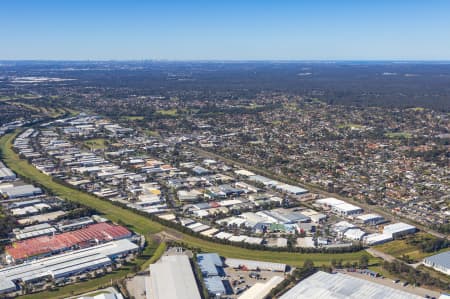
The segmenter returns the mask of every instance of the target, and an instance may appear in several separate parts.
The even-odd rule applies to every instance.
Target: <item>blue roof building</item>
[[[219,255],[216,253],[207,253],[203,254],[198,254],[197,257],[197,262],[201,270],[204,277],[217,276],[222,276],[223,274],[223,262]]]
[[[218,276],[211,276],[213,277],[208,277],[204,279],[205,285],[207,289],[209,294],[213,296],[221,296],[226,294],[226,289],[223,283],[221,278]]]

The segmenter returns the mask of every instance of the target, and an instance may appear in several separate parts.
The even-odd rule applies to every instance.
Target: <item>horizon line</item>
[[[4,59],[0,58],[0,62],[283,62],[287,63],[291,62],[314,63],[323,63],[346,62],[380,62],[403,63],[417,62],[450,63],[450,59],[153,59],[149,58],[135,59],[101,59],[103,58],[95,59]]]

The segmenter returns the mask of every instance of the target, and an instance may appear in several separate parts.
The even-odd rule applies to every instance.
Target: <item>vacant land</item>
[[[408,242],[409,239],[414,238],[419,239],[423,238],[436,239],[436,237],[426,233],[420,232],[411,238],[407,238],[399,240],[394,240],[394,241],[379,245],[374,247],[375,249],[398,258],[405,256],[417,262],[428,256],[430,256],[449,249],[443,249],[438,252],[429,252],[431,253],[424,252],[417,246],[412,242]]]

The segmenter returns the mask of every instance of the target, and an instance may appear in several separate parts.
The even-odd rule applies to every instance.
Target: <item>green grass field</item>
[[[147,129],[143,131],[145,132],[144,133],[148,135],[149,136],[156,137],[160,137],[160,133],[158,131],[154,130],[151,130]]]
[[[166,110],[157,110],[156,113],[161,115],[170,116],[177,116],[178,114],[178,110],[176,109],[168,109]]]
[[[86,140],[83,142],[85,146],[92,150],[102,149],[106,149],[107,147],[106,140],[103,138],[93,138],[95,139],[90,139]]]

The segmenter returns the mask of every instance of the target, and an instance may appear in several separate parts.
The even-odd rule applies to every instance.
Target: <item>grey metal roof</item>
[[[17,176],[8,168],[1,168],[0,166],[0,178],[7,178],[11,177],[14,178]]]
[[[32,194],[38,194],[43,193],[41,189],[32,185],[24,185],[22,186],[18,186],[6,188],[3,188],[1,191],[10,197],[18,197],[27,195]]]
[[[10,291],[15,289],[16,287],[16,286],[11,280],[7,280],[0,276],[0,294],[10,292]]]
[[[197,257],[197,262],[202,272],[205,276],[215,276],[219,275],[219,271],[217,267],[222,267],[223,263],[220,257],[217,253],[208,253],[204,254],[198,254]]]
[[[210,294],[226,294],[226,290],[221,278],[218,276],[214,276],[212,277],[208,277],[204,279],[205,285],[207,289]]]
[[[450,269],[450,250],[445,252],[428,257],[424,259],[426,262],[431,264],[438,265],[445,268]]]
[[[388,234],[393,234],[401,232],[403,232],[416,229],[416,227],[403,222],[400,222],[396,223],[384,226],[383,231],[383,233]]]

